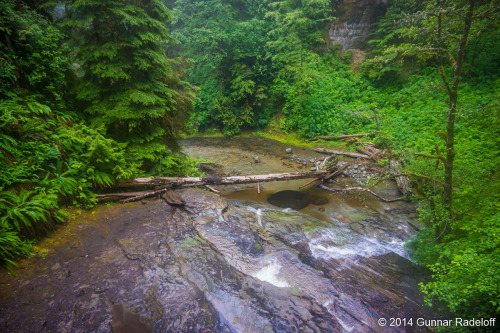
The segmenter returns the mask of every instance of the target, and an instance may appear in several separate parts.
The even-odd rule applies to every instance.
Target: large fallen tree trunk
[[[333,150],[320,148],[317,148],[313,150],[320,153],[328,154],[339,155],[341,155],[346,156],[354,158],[366,158],[366,159],[370,158],[370,156],[362,154],[354,153],[350,152],[346,152]]]
[[[213,191],[216,191],[209,185],[221,185],[240,184],[257,183],[275,181],[283,181],[299,179],[314,178],[320,178],[329,175],[330,169],[320,171],[289,173],[243,176],[219,177],[166,177],[134,178],[133,182],[117,184],[121,187],[132,187],[136,186],[145,187],[161,187],[154,191],[131,192],[102,194],[95,197],[100,201],[112,201],[121,200],[121,202],[127,202],[140,200],[146,198],[160,195],[175,187],[198,186],[206,186]]]
[[[135,178],[132,182],[119,184],[118,186],[124,187],[145,186],[164,186],[173,187],[192,186],[215,185],[245,184],[252,183],[257,183],[275,181],[283,181],[310,178],[316,178],[326,176],[329,172],[329,170],[324,170],[322,171],[301,172],[293,173],[270,174],[264,175],[234,176],[228,177],[161,177],[139,178]]]

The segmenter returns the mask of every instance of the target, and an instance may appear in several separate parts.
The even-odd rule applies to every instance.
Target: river
[[[160,198],[121,205],[101,206],[90,212],[74,212],[68,223],[41,243],[38,255],[21,261],[15,275],[0,271],[0,326],[4,332],[331,332],[425,332],[431,329],[415,325],[417,318],[435,319],[434,310],[424,306],[417,284],[427,278],[427,273],[410,261],[403,245],[419,228],[415,205],[404,201],[385,203],[366,193],[346,195],[318,189],[313,184],[299,189],[307,180],[263,183],[258,194],[257,184],[219,186],[220,196],[210,192],[192,189],[177,190],[175,194],[187,203],[184,207],[173,207]],[[181,142],[184,151],[194,157],[210,160],[202,166],[209,176],[261,174],[309,170],[323,156],[306,148],[283,144],[269,139],[254,136],[246,138],[190,138]],[[367,166],[355,165],[346,171],[351,177],[337,177],[335,186],[353,185],[371,175]],[[400,195],[395,184],[389,181],[375,189],[380,194],[390,199]],[[413,319],[412,325],[380,325],[382,317],[390,323],[390,318]]]

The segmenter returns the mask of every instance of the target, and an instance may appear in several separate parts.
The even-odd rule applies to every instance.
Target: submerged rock
[[[142,322],[139,315],[128,311],[124,308],[122,304],[113,304],[111,308],[112,316],[112,320],[111,325],[113,333],[151,333],[151,328],[147,325]]]
[[[276,206],[283,208],[291,208],[295,210],[299,210],[304,208],[309,205],[309,201],[305,194],[297,191],[289,190],[284,190],[286,191],[281,191],[270,195],[267,200],[270,203]]]
[[[315,194],[309,194],[302,192],[290,190],[284,190],[270,195],[267,200],[270,203],[278,207],[285,208],[290,208],[296,210],[300,210],[306,207],[310,204],[317,205],[324,205],[328,203],[328,198]]]

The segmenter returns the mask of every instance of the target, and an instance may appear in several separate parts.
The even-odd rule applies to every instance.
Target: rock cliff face
[[[336,13],[337,21],[332,23],[328,32],[328,43],[331,45],[341,44],[343,52],[352,49],[364,49],[369,38],[369,34],[373,32],[375,27],[374,24],[380,17],[384,15],[391,0],[340,0]]]

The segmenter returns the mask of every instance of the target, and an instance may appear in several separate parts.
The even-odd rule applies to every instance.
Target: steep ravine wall
[[[330,45],[340,44],[343,52],[353,49],[358,50],[365,50],[366,44],[375,28],[374,24],[378,19],[384,15],[391,0],[340,0],[337,6],[335,15],[338,19],[331,24],[327,33],[327,40]]]

